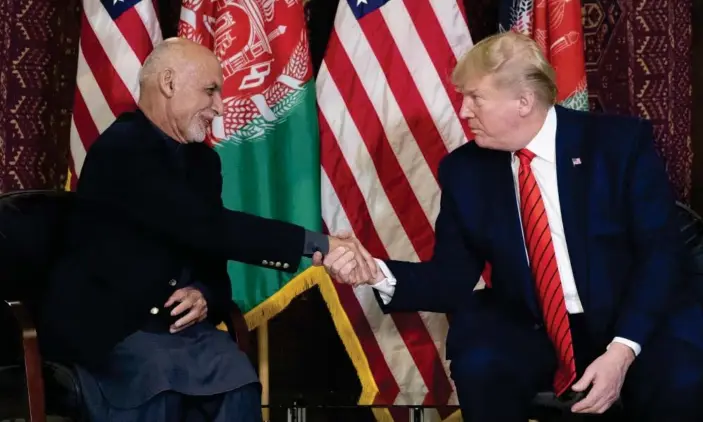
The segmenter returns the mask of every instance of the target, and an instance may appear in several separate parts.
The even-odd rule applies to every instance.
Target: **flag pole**
[[[269,360],[268,337],[268,323],[265,321],[259,326],[257,339],[258,343],[259,376],[262,389],[262,395],[261,399],[262,405],[269,405]],[[264,422],[270,422],[270,409],[267,407],[262,407],[262,415]]]

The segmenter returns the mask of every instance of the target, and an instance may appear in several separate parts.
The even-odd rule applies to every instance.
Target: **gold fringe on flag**
[[[312,287],[318,286],[335,325],[337,332],[358,375],[362,388],[362,392],[358,401],[358,405],[369,405],[373,404],[379,392],[368,361],[353,326],[342,305],[332,280],[323,267],[310,267],[291,280],[287,284],[266,300],[244,315],[250,331],[255,329],[285,309],[295,297]],[[388,409],[374,407],[373,412],[378,422],[395,422]],[[458,410],[445,419],[445,422],[461,422],[461,414]]]

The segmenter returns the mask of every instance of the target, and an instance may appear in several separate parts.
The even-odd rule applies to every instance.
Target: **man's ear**
[[[167,68],[158,74],[158,82],[159,88],[162,93],[165,97],[170,98],[175,94],[175,72],[172,68]]]
[[[534,108],[536,104],[536,97],[534,91],[528,89],[524,89],[520,94],[519,99],[518,110],[521,117],[527,116]]]

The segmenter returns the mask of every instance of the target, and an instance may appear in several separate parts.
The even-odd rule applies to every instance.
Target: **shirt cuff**
[[[612,342],[615,342],[620,343],[625,345],[632,349],[636,357],[637,356],[638,356],[641,351],[641,345],[633,341],[620,337],[615,337]],[[608,349],[610,346],[609,344]]]
[[[308,257],[312,257],[313,254],[318,251],[325,255],[329,252],[329,239],[327,235],[320,233],[306,230],[305,233],[304,249],[302,255]]]
[[[370,286],[378,291],[382,301],[384,305],[387,305],[391,300],[395,290],[396,280],[387,265],[381,260],[375,259],[385,278],[375,284]]]

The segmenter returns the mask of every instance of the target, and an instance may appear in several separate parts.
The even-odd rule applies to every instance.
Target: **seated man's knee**
[[[493,349],[488,347],[475,347],[462,353],[462,355],[451,361],[451,375],[453,380],[463,388],[487,390],[492,385],[501,385],[506,379],[511,377],[511,369],[509,364],[503,361]]]

